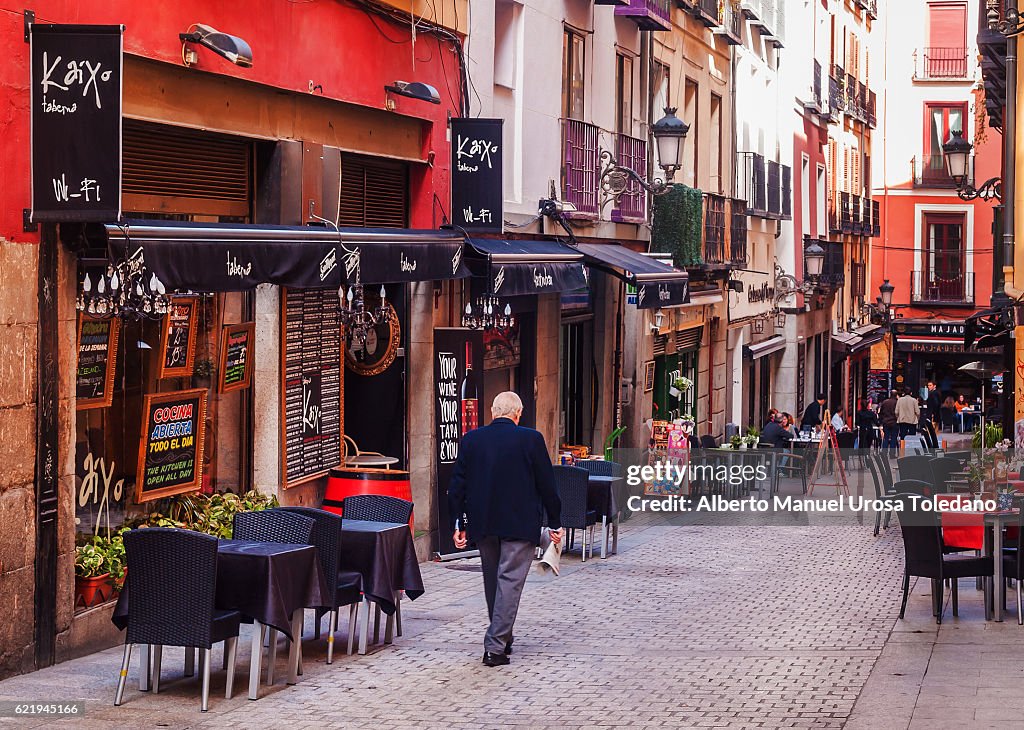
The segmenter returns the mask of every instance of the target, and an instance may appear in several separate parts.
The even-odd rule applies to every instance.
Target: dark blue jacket
[[[455,521],[465,514],[467,536],[473,540],[485,537],[496,537],[539,542],[543,507],[548,513],[548,524],[551,529],[559,529],[561,504],[557,492],[553,469],[543,436],[536,430],[518,426],[508,418],[496,418],[490,425],[473,430],[463,436],[448,493],[451,529],[455,529]]]

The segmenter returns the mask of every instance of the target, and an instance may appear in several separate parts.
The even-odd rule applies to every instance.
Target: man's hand
[[[562,528],[555,530],[549,530],[549,536],[552,542],[556,545],[560,544],[564,533]]]
[[[468,542],[466,536],[465,530],[456,530],[453,535],[453,539],[455,547],[461,550],[467,546]]]

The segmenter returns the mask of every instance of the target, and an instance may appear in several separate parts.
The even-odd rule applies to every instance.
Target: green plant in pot
[[[112,537],[94,536],[84,544],[76,547],[75,566],[75,608],[90,608],[112,599],[123,582],[126,568],[122,531]]]
[[[738,450],[741,448],[744,442],[742,437],[738,434],[730,437],[730,444],[732,449]]]

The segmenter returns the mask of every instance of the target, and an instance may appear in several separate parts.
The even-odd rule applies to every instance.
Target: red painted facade
[[[793,163],[793,206],[794,239],[796,247],[796,277],[802,280],[804,276],[802,255],[804,236],[818,237],[819,228],[827,232],[827,200],[820,211],[825,217],[825,221],[819,221],[819,212],[817,188],[817,170],[819,165],[823,167],[827,165],[826,155],[828,136],[828,132],[816,123],[813,118],[804,115],[802,131],[795,136]],[[807,196],[802,193],[805,188],[803,162],[804,154],[808,157],[809,163],[808,167]],[[804,206],[809,206],[809,227],[804,231]]]
[[[425,82],[439,89],[441,105],[395,96],[395,113],[424,120],[423,157],[435,152],[433,165],[413,165],[410,195],[410,226],[430,228],[441,222],[434,195],[448,206],[449,158],[446,130],[448,115],[459,116],[459,63],[451,43],[422,32],[412,45],[409,27],[340,2],[290,2],[263,0],[255,3],[212,3],[194,0],[159,3],[113,0],[98,3],[57,0],[43,3],[26,2],[23,6],[35,11],[38,23],[97,24],[125,24],[124,53],[181,66],[182,45],[177,36],[197,21],[245,39],[253,49],[254,67],[243,69],[198,46],[199,62],[192,67],[195,72],[231,76],[282,90],[308,94],[312,84],[329,99],[384,110],[386,101],[384,86],[398,80]],[[0,200],[0,237],[18,241],[36,240],[37,235],[22,233],[22,209],[30,205],[29,156],[29,45],[25,42],[21,6],[0,11],[0,48],[5,62],[0,65],[0,125],[5,143],[0,147],[0,167],[4,172]]]

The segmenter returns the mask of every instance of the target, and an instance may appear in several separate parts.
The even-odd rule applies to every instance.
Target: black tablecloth
[[[402,589],[410,599],[414,600],[424,593],[422,579],[411,533],[407,524],[403,524],[350,520],[344,520],[342,532],[340,563],[340,569],[357,571],[361,574],[364,595],[379,605],[382,611],[390,615],[395,612],[395,594]]]
[[[276,629],[291,638],[290,618],[295,609],[320,606],[330,603],[330,591],[313,546],[231,540],[222,540],[218,542],[216,608],[227,610],[237,610],[244,615]],[[121,630],[127,627],[129,576],[119,597],[112,620]]]
[[[623,477],[617,477],[588,474],[588,500],[587,509],[595,511],[601,516],[610,518],[619,512],[625,509],[627,496],[625,490],[625,481]]]

